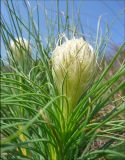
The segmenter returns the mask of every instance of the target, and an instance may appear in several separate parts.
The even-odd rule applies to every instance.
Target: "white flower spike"
[[[70,110],[71,112],[71,108],[76,105],[81,96],[88,86],[95,70],[96,62],[96,57],[93,50],[92,46],[81,38],[77,39],[74,38],[65,42],[61,45],[56,47],[54,51],[53,50],[52,63],[52,70],[53,78],[57,87],[59,94],[65,95],[68,99]]]
[[[25,58],[23,57],[27,56],[28,53],[30,53],[30,48],[29,43],[26,39],[19,37],[20,38],[16,38],[15,41],[11,40],[10,43],[10,47],[13,58],[17,61],[17,60],[20,61],[20,59]]]

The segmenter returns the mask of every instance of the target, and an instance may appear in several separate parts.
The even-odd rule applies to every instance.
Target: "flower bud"
[[[26,39],[19,37],[20,38],[16,38],[13,42],[13,40],[10,41],[10,49],[11,53],[10,57],[9,61],[10,59],[10,64],[16,66],[25,73],[29,73],[30,70],[32,65],[31,52],[31,48],[29,43]]]
[[[52,70],[53,78],[55,82],[57,89],[59,93],[64,95],[68,98],[69,106],[70,108],[76,105],[81,96],[88,86],[95,70],[96,62],[96,57],[93,50],[92,46],[90,44],[83,40],[83,38],[77,39],[73,38],[75,39],[68,40],[61,45],[56,47],[54,51],[53,50],[52,63]]]
[[[11,40],[10,43],[10,47],[12,55],[14,59],[14,60],[19,61],[21,61],[19,60],[26,57],[24,56],[28,56],[26,55],[30,53],[30,47],[28,41],[26,39],[19,37],[20,38],[16,38],[15,41]]]

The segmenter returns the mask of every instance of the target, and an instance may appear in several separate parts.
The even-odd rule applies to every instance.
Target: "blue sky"
[[[101,16],[101,30],[103,34],[105,32],[106,24],[108,24],[110,31],[111,37],[110,41],[113,43],[120,45],[121,44],[125,41],[125,28],[124,30],[125,24],[125,10],[124,12],[125,6],[125,0],[74,0],[73,4],[73,0],[69,0],[68,8],[69,14],[69,18],[72,24],[74,22],[76,25],[78,22],[78,13],[80,18],[81,23],[85,36],[89,39],[91,39],[91,34],[94,38],[95,36],[99,17]],[[46,11],[48,18],[52,20],[52,23],[55,23],[57,17],[56,16],[57,11],[56,4],[57,4],[56,0],[38,0],[39,7],[40,13],[40,26],[41,34],[44,39],[45,40],[47,36],[47,31],[45,14],[44,10],[46,7]],[[17,9],[19,11],[24,22],[27,23],[27,17],[26,10],[24,6],[23,0],[13,0],[13,2]],[[62,20],[64,20],[66,15],[66,0],[60,0],[59,3],[59,9]],[[29,0],[30,4],[33,9],[33,12],[34,18],[37,22],[36,13],[37,13],[36,6],[36,0]],[[7,11],[4,5],[2,0],[1,10],[4,17],[9,24],[9,17],[7,13]],[[1,47],[3,57],[5,56],[4,53],[5,49],[2,43]],[[26,36],[27,38],[25,30],[24,32],[25,38]]]

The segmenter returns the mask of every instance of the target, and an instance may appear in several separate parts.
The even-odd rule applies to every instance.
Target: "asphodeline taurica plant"
[[[53,78],[57,88],[59,95],[63,95],[67,97],[69,109],[68,110],[70,113],[74,107],[78,102],[78,101],[87,88],[89,84],[92,79],[93,75],[95,71],[96,63],[96,56],[94,52],[93,47],[87,42],[82,39],[84,38],[80,38],[78,39],[74,38],[70,40],[66,40],[62,45],[56,47],[53,52],[52,59],[52,70]],[[66,105],[66,103],[63,104]]]

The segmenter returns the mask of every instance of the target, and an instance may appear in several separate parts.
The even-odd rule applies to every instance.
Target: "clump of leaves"
[[[1,126],[1,159],[27,159],[59,160],[85,160],[89,159],[93,160],[101,158],[113,159],[119,157],[123,160],[125,158],[124,151],[120,148],[124,147],[125,119],[115,119],[118,115],[125,111],[125,105],[124,98],[122,95],[117,101],[117,106],[112,108],[106,107],[111,103],[113,96],[124,89],[125,85],[125,81],[118,81],[125,73],[125,62],[121,63],[115,72],[115,73],[108,77],[107,76],[122,50],[125,46],[125,43],[118,49],[115,55],[110,62],[101,72],[96,72],[95,77],[91,81],[86,91],[85,89],[70,113],[68,113],[68,118],[66,121],[62,108],[62,99],[65,105],[68,103],[68,99],[67,95],[59,94],[55,82],[54,82],[52,73],[51,56],[49,56],[49,48],[45,48],[40,39],[39,30],[37,30],[32,14],[29,10],[28,6],[25,2],[29,16],[29,28],[25,25],[18,15],[12,1],[11,4],[6,0],[6,4],[15,32],[17,32],[18,38],[22,35],[21,28],[22,27],[29,33],[29,44],[31,36],[36,45],[35,48],[37,53],[39,53],[39,58],[35,59],[31,57],[31,66],[18,67],[20,65],[13,56],[10,60],[11,49],[9,44],[10,39],[15,40],[15,37],[10,26],[6,22],[3,16],[2,21],[2,39],[7,50],[9,62],[12,60],[14,62],[7,65],[2,61],[4,69],[1,74]],[[21,44],[17,44],[22,51],[26,51],[25,44],[22,49]],[[98,56],[99,48],[95,48],[96,55]],[[25,57],[23,63],[27,64]],[[33,53],[33,48],[31,44],[31,50]],[[113,87],[116,83],[117,85]],[[27,71],[27,67],[29,67]]]

